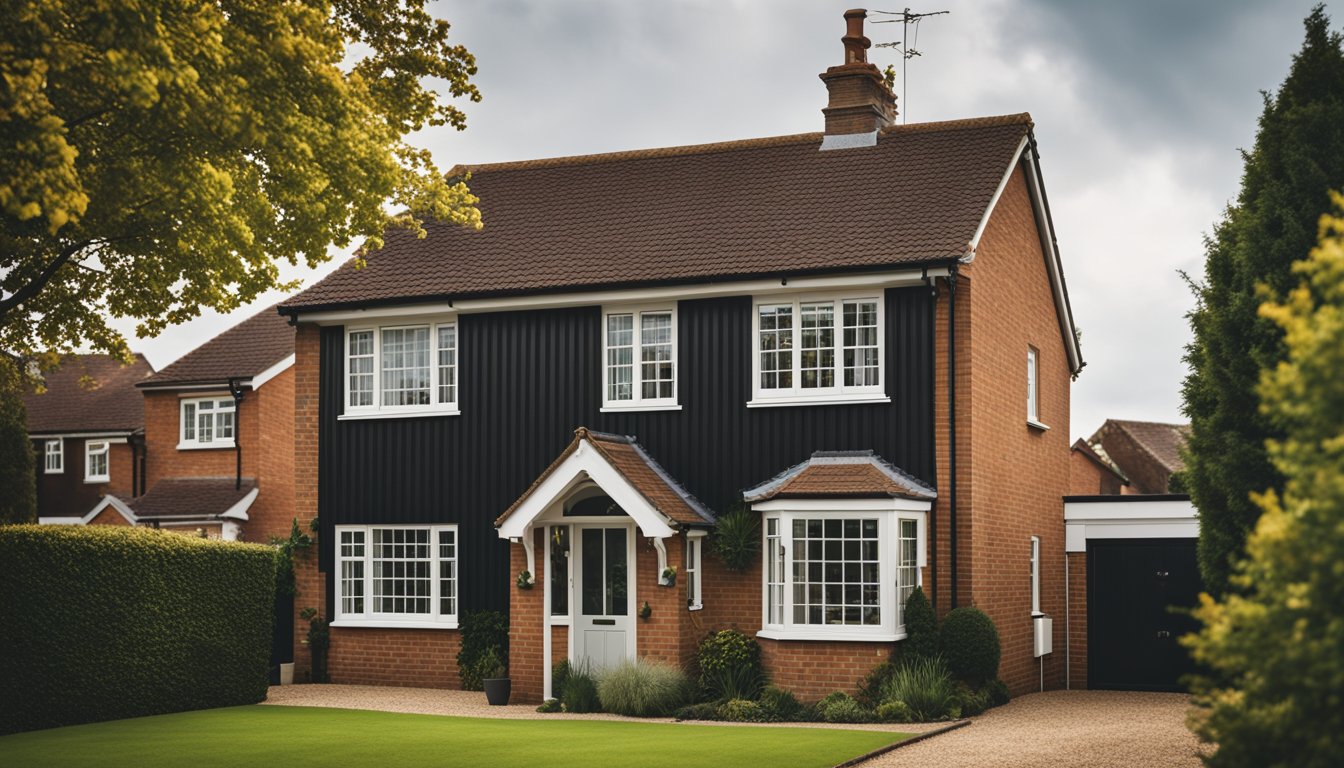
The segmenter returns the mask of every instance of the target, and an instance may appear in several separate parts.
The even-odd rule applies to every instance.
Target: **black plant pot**
[[[511,691],[511,678],[491,678],[482,680],[488,704],[494,706],[503,706],[508,704]]]

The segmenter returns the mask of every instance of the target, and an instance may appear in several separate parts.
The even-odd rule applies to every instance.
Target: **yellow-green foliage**
[[[1319,246],[1293,269],[1304,281],[1280,300],[1265,302],[1260,313],[1276,322],[1285,333],[1286,359],[1261,374],[1262,411],[1282,429],[1285,437],[1269,444],[1272,461],[1287,480],[1282,495],[1270,491],[1256,498],[1264,512],[1247,544],[1247,559],[1241,563],[1233,582],[1239,591],[1217,603],[1205,595],[1196,614],[1206,626],[1186,641],[1197,659],[1213,671],[1197,684],[1193,725],[1202,736],[1219,745],[1209,764],[1221,766],[1336,766],[1344,764],[1344,217],[1344,197],[1334,196],[1337,215],[1322,217]]]
[[[426,11],[427,0],[292,0],[268,3],[239,0],[19,0],[4,5],[4,33],[0,45],[0,348],[21,355],[88,345],[126,354],[125,340],[106,323],[109,311],[141,320],[138,332],[148,336],[198,315],[202,306],[226,312],[280,286],[279,262],[317,264],[329,258],[329,247],[365,243],[376,250],[390,222],[418,229],[424,217],[480,228],[481,216],[463,178],[449,178],[404,137],[431,125],[465,126],[465,115],[448,97],[477,101],[474,57],[449,41],[449,24]],[[414,213],[389,217],[388,209]]]
[[[274,551],[264,546],[212,541],[139,528],[19,525],[0,527],[0,720],[1,733],[194,709],[255,703],[265,698],[272,632],[275,573]]]

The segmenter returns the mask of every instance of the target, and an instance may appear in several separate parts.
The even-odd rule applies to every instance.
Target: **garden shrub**
[[[903,659],[927,658],[938,655],[940,642],[936,615],[933,608],[921,587],[916,586],[907,599],[904,609],[904,619],[907,637],[903,645]]]
[[[829,695],[817,704],[817,713],[821,720],[831,723],[863,723],[871,720],[869,713],[852,697],[842,692],[837,692]]]
[[[463,690],[483,690],[482,673],[486,671],[481,659],[492,648],[499,660],[507,669],[508,663],[508,619],[505,614],[495,611],[476,611],[466,613],[461,622],[461,647],[457,655],[458,667]]]
[[[876,719],[880,722],[887,723],[907,723],[914,722],[915,718],[908,705],[901,701],[888,701],[878,705],[875,710]]]
[[[996,707],[1008,703],[1010,696],[1007,685],[1001,679],[995,678],[986,684],[983,689],[988,698],[988,707]]]
[[[968,717],[981,714],[990,707],[990,697],[987,689],[976,690],[964,683],[958,683],[954,697],[954,702],[958,705],[961,717]]]
[[[768,720],[775,721],[794,721],[803,707],[791,692],[772,686],[768,686],[763,690],[759,702],[762,709]]]
[[[766,714],[758,702],[750,700],[733,698],[718,706],[717,713],[719,719],[731,722],[763,722],[767,720]]]
[[[585,668],[571,668],[560,699],[566,712],[577,713],[592,713],[601,711],[601,705],[596,678]]]
[[[563,698],[562,694],[567,684],[571,671],[571,666],[569,660],[563,660],[552,667],[552,681],[551,692],[554,699],[559,700]]]
[[[213,541],[143,528],[21,525],[0,527],[0,713],[0,734],[82,723],[260,702],[266,695],[272,638],[276,572],[274,550],[260,545]]]
[[[761,552],[759,536],[760,522],[760,515],[752,511],[745,505],[740,502],[718,519],[711,541],[712,549],[730,570],[738,572],[745,572],[758,561]]]
[[[986,682],[996,678],[1000,661],[1001,653],[999,636],[992,620],[982,611],[973,607],[961,607],[950,611],[944,619],[941,632],[940,643],[943,655],[949,669],[955,678],[978,688]]]
[[[953,717],[952,710],[959,709],[956,684],[940,656],[929,658],[919,658],[899,666],[888,681],[883,690],[882,702],[900,701],[905,703],[914,719],[920,722],[929,722]]]
[[[540,713],[557,713],[563,711],[563,706],[558,698],[552,698],[546,700],[537,707],[536,711]]]
[[[860,683],[856,696],[857,700],[864,706],[868,708],[874,708],[882,702],[886,683],[896,671],[898,665],[889,659],[879,664],[870,671]]]
[[[626,662],[603,671],[597,686],[599,700],[603,711],[632,717],[657,717],[669,715],[686,703],[688,686],[687,676],[677,667],[653,661],[636,660]]]
[[[718,711],[718,704],[712,703],[698,703],[685,706],[677,710],[674,716],[677,720],[691,720],[714,721],[719,720]]]
[[[730,629],[710,634],[700,643],[697,657],[700,673],[699,684],[707,698],[715,700],[744,699],[754,700],[758,698],[767,681],[761,658],[760,646],[755,639],[735,630]]]

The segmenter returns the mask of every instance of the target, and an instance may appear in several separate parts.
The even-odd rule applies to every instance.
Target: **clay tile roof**
[[[595,449],[660,513],[672,521],[685,525],[711,525],[715,520],[713,513],[669,475],[638,443],[635,437],[596,432],[580,426],[569,445],[517,500],[494,523],[499,526],[577,449],[580,443],[586,441]]]
[[[1102,430],[1109,425],[1126,433],[1170,474],[1184,470],[1184,462],[1180,452],[1187,440],[1190,428],[1189,424],[1178,424],[1108,419]]]
[[[744,501],[757,502],[780,498],[826,498],[833,497],[866,498],[905,498],[919,500],[934,500],[937,492],[870,451],[816,452],[808,460],[792,467],[770,480],[743,493]]]
[[[318,284],[282,303],[282,311],[503,295],[908,266],[962,257],[1018,147],[1031,130],[1029,114],[891,127],[882,131],[875,147],[820,151],[821,133],[724,143],[463,167],[457,173],[470,172],[469,186],[479,198],[485,228],[478,231],[427,221],[424,239],[404,230],[388,231],[383,249],[366,254],[367,267],[356,271],[353,259]]]
[[[273,305],[209,340],[157,373],[141,385],[150,387],[192,384],[222,384],[232,377],[248,378],[260,374],[294,353],[295,330]]]
[[[34,435],[79,432],[122,431],[131,432],[144,428],[144,409],[143,396],[136,388],[136,384],[154,373],[153,368],[142,355],[136,354],[131,364],[126,365],[107,355],[85,354],[63,356],[59,367],[43,375],[46,391],[40,394],[29,392],[24,397],[29,433]]]
[[[160,480],[144,495],[128,503],[138,520],[148,520],[178,518],[206,518],[221,515],[247,496],[257,486],[253,478],[243,477],[240,489],[235,489],[235,477],[183,477]]]

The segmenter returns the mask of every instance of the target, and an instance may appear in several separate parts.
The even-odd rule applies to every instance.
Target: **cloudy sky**
[[[1033,116],[1072,303],[1088,365],[1073,388],[1071,434],[1088,435],[1107,417],[1178,422],[1190,296],[1178,270],[1200,273],[1203,236],[1236,193],[1242,167],[1238,149],[1251,146],[1263,91],[1277,88],[1302,40],[1302,22],[1314,1],[1140,0],[1122,3],[1100,1],[930,0],[913,11],[952,11],[922,22],[899,111],[912,122],[1030,111]],[[425,132],[416,141],[431,148],[443,169],[460,162],[480,163],[820,131],[826,94],[817,74],[841,60],[842,14],[855,0],[762,1],[734,0],[473,0],[437,3],[435,13],[452,22],[457,39],[477,55],[482,103],[468,106],[468,129]],[[220,331],[282,297],[275,293],[227,318],[211,315],[132,345],[160,368]],[[870,14],[868,34],[875,42],[900,41],[900,24],[871,24],[882,15]],[[890,49],[870,52],[879,67],[900,61]],[[310,284],[334,267],[288,273]]]

